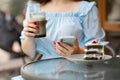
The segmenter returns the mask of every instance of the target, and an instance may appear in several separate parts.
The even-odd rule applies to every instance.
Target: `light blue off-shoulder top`
[[[84,48],[85,44],[90,41],[96,39],[103,40],[105,35],[104,31],[103,30],[100,25],[99,20],[98,13],[97,9],[96,4],[95,2],[91,2],[81,1],[79,6],[77,10],[78,11],[72,12],[45,12],[45,14],[47,21],[46,28],[47,32],[47,36],[42,38],[35,38],[36,42],[36,50],[43,54],[43,59],[47,58],[51,58],[62,57],[55,51],[53,42],[55,41],[59,41],[59,38],[62,36],[74,36],[78,39],[80,48],[81,47]],[[40,4],[30,1],[29,0],[24,23],[23,21],[23,25],[24,27],[27,21],[28,21],[30,17],[29,14],[32,13],[37,12],[41,12]],[[26,38],[22,31],[20,38],[22,42],[25,38]]]

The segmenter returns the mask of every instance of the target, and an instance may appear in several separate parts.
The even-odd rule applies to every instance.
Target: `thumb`
[[[74,42],[74,47],[78,47],[79,45],[78,39],[76,38]]]

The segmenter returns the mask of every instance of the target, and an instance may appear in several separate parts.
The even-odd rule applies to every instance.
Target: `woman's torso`
[[[46,21],[47,19],[46,30],[47,31],[46,35],[47,33],[46,37],[40,38],[36,38],[36,40],[37,50],[41,53],[42,53],[44,58],[49,58],[60,57],[56,51],[55,51],[53,42],[55,41],[59,41],[59,38],[63,36],[76,36],[74,37],[78,38],[78,39],[80,43],[81,48],[83,43],[83,41],[82,43],[84,36],[82,22],[83,22],[84,16],[81,15],[85,13],[81,13],[80,9],[83,10],[81,9],[85,7],[84,3],[88,3],[89,2],[82,1],[77,9],[77,11],[73,12],[45,12],[46,14]],[[34,3],[30,2],[28,3],[29,13],[30,11],[33,12],[41,12],[41,9],[39,4],[38,3]],[[95,4],[93,3],[91,3],[91,6]]]

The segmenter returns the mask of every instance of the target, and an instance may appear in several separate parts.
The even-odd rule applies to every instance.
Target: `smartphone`
[[[62,36],[64,37],[60,37],[60,41],[65,43],[71,46],[73,46],[75,39],[75,37],[73,36]]]

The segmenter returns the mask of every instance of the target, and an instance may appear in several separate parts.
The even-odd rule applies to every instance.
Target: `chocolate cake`
[[[85,52],[84,59],[87,60],[102,60],[104,56],[104,45],[101,44],[100,41],[96,40],[94,41],[93,41],[89,43],[88,42],[85,46]]]

